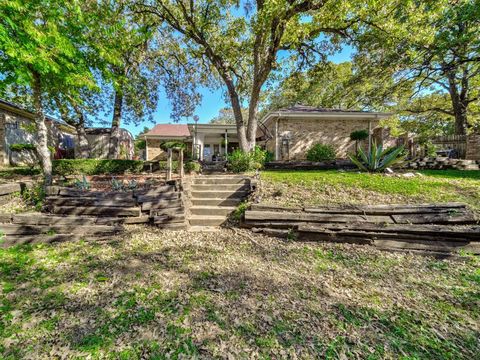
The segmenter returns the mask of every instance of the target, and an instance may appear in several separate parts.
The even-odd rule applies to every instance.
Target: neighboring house
[[[27,110],[17,105],[0,99],[0,165],[19,165],[23,164],[30,165],[38,162],[34,151],[11,151],[9,147],[13,144],[36,144],[36,134],[34,120],[35,116],[33,112]],[[75,145],[76,131],[74,127],[50,116],[46,116],[46,121],[48,132],[48,146],[55,148],[54,158],[74,158],[76,152]],[[91,157],[100,159],[104,158],[108,158],[108,154],[110,139],[110,128],[87,128],[85,129],[91,152]],[[132,135],[128,130],[120,129],[120,153],[119,158],[132,159],[134,148],[134,140]]]
[[[272,152],[275,160],[305,160],[306,152],[316,143],[331,144],[336,150],[338,158],[346,158],[348,153],[353,152],[356,144],[350,140],[351,132],[357,130],[370,130],[371,136],[379,142],[383,142],[388,131],[379,126],[379,121],[392,115],[388,113],[319,108],[300,105],[295,106],[270,112],[259,122],[257,133],[257,144]],[[237,129],[235,125],[201,124],[159,124],[144,135],[146,142],[146,160],[162,160],[166,159],[166,152],[160,147],[163,142],[174,140],[185,142],[187,146],[187,153],[193,154],[194,158],[207,161],[220,160],[224,158],[226,154],[238,147]],[[228,147],[224,147],[227,141]]]
[[[146,160],[151,161],[162,160],[166,160],[166,151],[161,147],[162,143],[170,141],[177,141],[185,143],[187,156],[204,161],[217,161],[225,159],[227,154],[238,148],[238,143],[236,125],[224,124],[158,124],[144,135],[146,142]]]
[[[36,140],[36,132],[34,124],[34,113],[30,112],[15,104],[0,99],[0,165],[17,165],[24,164],[29,165],[37,163],[36,155],[31,151],[23,151],[19,152],[10,150],[10,146],[14,144],[35,144]],[[75,131],[73,127],[59,120],[46,116],[46,121],[48,132],[48,145],[56,149],[56,155],[61,156],[68,153],[73,154]]]
[[[98,159],[107,159],[109,152],[111,128],[86,128],[85,131],[90,149],[90,157]],[[128,130],[121,128],[120,131],[120,144],[119,159],[132,159],[134,151],[134,139],[132,135]]]
[[[337,109],[317,108],[300,105],[296,105],[292,107],[270,112],[260,121],[257,143],[273,153],[275,160],[305,160],[307,151],[316,143],[331,144],[336,150],[337,158],[346,158],[348,153],[354,152],[355,143],[349,139],[352,131],[366,129],[379,141],[383,141],[383,128],[379,126],[379,121],[392,115],[387,113]]]

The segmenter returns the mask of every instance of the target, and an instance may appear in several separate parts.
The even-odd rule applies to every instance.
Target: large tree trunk
[[[119,147],[120,143],[120,127],[122,114],[123,98],[123,94],[118,90],[116,90],[115,93],[114,106],[110,138],[109,151],[109,159],[117,159],[120,151]]]
[[[455,135],[467,135],[467,127],[468,123],[467,112],[468,103],[466,98],[466,94],[468,90],[468,82],[464,82],[464,86],[460,92],[458,86],[455,75],[454,71],[449,71],[447,74],[448,78],[449,90],[450,98],[451,98],[455,121]]]
[[[48,130],[45,121],[44,109],[42,102],[42,88],[40,74],[31,68],[33,79],[32,83],[33,99],[35,110],[35,122],[37,133],[37,140],[36,151],[40,161],[44,176],[44,183],[46,187],[52,184],[52,168],[51,155],[48,146]]]
[[[249,113],[247,135],[247,139],[250,146],[250,150],[253,150],[256,144],[257,120],[258,105],[260,94],[261,85],[259,81],[255,79],[252,91],[250,98],[249,109]]]
[[[233,81],[229,80],[225,74],[224,76],[224,80],[227,86],[235,119],[237,130],[237,138],[238,136],[240,150],[245,152],[249,152],[251,148],[248,140],[247,139],[244,119],[242,114],[240,101],[237,93],[234,86]]]

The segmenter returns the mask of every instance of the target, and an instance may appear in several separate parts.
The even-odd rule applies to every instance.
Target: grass
[[[224,229],[217,233],[164,232],[149,228],[131,227],[126,234],[102,243],[76,242],[48,245],[23,246],[0,250],[0,357],[6,359],[29,358],[110,358],[114,359],[245,358],[279,359],[284,358],[403,358],[472,359],[479,353],[480,289],[479,258],[466,257],[464,262],[444,261],[410,255],[392,254],[365,247],[337,244],[305,244],[275,239],[258,235],[253,242],[248,231]]]
[[[347,204],[404,203],[441,202],[463,202],[480,212],[480,171],[440,170],[421,171],[422,176],[417,176],[413,178],[397,177],[390,177],[379,174],[373,174],[353,172],[342,172],[335,170],[331,171],[262,171],[263,186],[262,201],[289,206],[330,204]]]

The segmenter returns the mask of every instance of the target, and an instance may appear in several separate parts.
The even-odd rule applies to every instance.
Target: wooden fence
[[[457,155],[457,158],[464,159],[466,155],[466,145],[467,139],[465,135],[448,135],[446,136],[437,136],[432,139],[432,144],[436,146],[440,150],[452,149],[456,151]]]

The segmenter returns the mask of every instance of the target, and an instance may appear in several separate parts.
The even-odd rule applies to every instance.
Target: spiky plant
[[[397,163],[403,161],[405,156],[402,154],[404,150],[403,146],[384,149],[382,144],[377,145],[375,141],[374,141],[369,152],[366,152],[359,148],[358,154],[349,156],[350,159],[360,170],[368,172],[378,172],[383,171],[387,168],[392,166]]]

